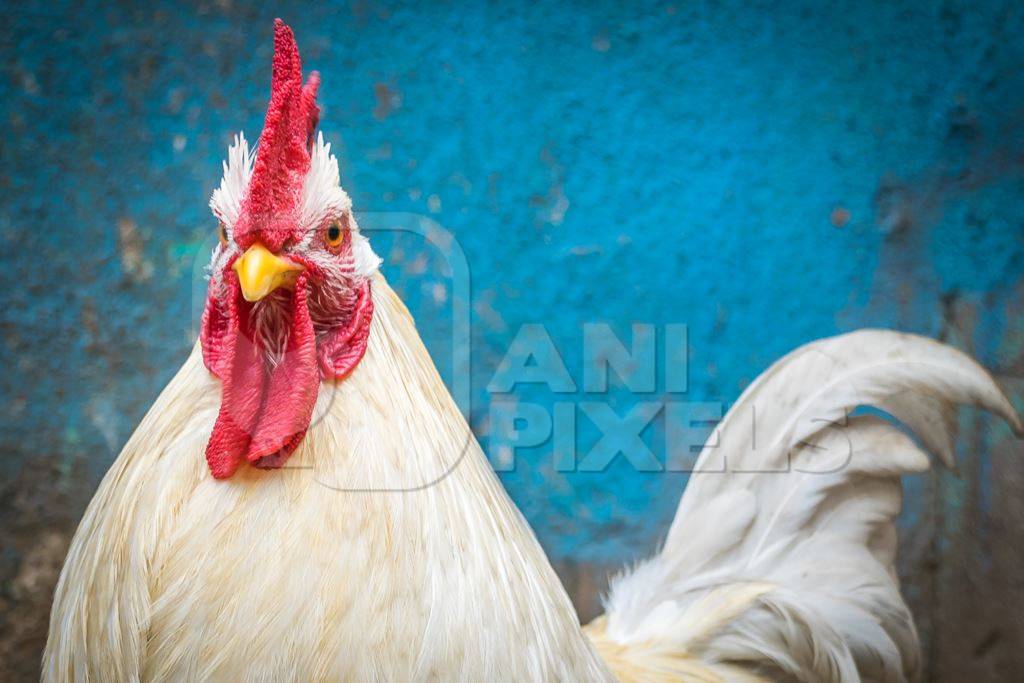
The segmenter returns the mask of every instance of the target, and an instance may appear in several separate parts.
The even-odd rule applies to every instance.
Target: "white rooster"
[[[606,614],[583,629],[538,542],[500,484],[437,373],[405,308],[377,271],[378,261],[356,224],[331,151],[315,133],[317,76],[304,83],[292,31],[277,21],[270,108],[256,153],[238,137],[211,203],[222,233],[210,267],[210,289],[200,342],[147,414],[100,485],[74,537],[55,596],[43,666],[44,680],[483,680],[907,681],[919,673],[919,647],[912,619],[896,585],[894,519],[901,506],[900,474],[927,470],[928,458],[903,432],[878,416],[848,416],[857,405],[874,405],[901,421],[947,464],[952,464],[956,404],[982,405],[1022,431],[1016,412],[988,374],[964,354],[927,339],[882,331],[863,331],[806,345],[775,364],[745,392],[716,431],[717,448],[704,450],[661,552],[612,582]]]

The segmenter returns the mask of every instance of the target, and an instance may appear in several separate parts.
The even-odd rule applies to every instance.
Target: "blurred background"
[[[148,3],[4,2],[0,41],[0,273],[3,370],[0,417],[0,660],[10,679],[36,676],[54,583],[75,525],[104,471],[195,340],[197,264],[204,264],[216,225],[205,207],[233,133],[258,136],[268,96],[272,19],[279,15],[295,28],[306,69],[321,70],[322,130],[340,158],[343,182],[370,227],[387,276],[404,296],[445,376],[467,372],[451,362],[453,305],[468,305],[472,318],[472,423],[487,450],[491,425],[487,384],[522,324],[543,323],[578,386],[583,372],[582,325],[606,321],[629,343],[632,323],[689,326],[689,389],[672,400],[730,402],[771,362],[804,341],[865,326],[891,327],[940,338],[977,356],[1024,410],[1024,6],[1011,0],[956,2],[658,2],[623,8],[612,2],[304,4],[182,3]],[[943,471],[907,481],[900,572],[924,642],[929,681],[1017,680],[1024,661],[1024,447],[996,420],[966,411],[961,421],[958,476]],[[620,458],[603,472],[557,472],[550,444],[520,451],[502,478],[540,537],[584,619],[594,617],[610,571],[651,552],[665,533],[686,475],[636,471]],[[465,255],[472,280],[467,301],[456,301],[442,253],[389,229],[408,215],[430,217]],[[609,400],[621,413],[638,399],[614,385]],[[598,436],[581,427],[576,449],[586,453]],[[561,398],[533,389],[527,400],[548,405]],[[657,423],[644,436],[657,444]]]

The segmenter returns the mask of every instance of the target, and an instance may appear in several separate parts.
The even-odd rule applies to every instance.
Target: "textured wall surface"
[[[306,66],[322,71],[322,129],[341,159],[343,181],[369,226],[378,226],[385,273],[406,298],[445,374],[464,372],[450,364],[453,291],[447,266],[421,242],[387,232],[416,216],[430,217],[462,249],[471,274],[473,423],[486,448],[490,429],[487,383],[523,323],[543,323],[578,386],[583,373],[582,324],[604,320],[628,340],[631,323],[689,325],[689,387],[682,400],[730,402],[770,362],[806,340],[864,326],[894,327],[944,339],[976,355],[1024,407],[1024,7],[1010,0],[959,2],[665,2],[627,9],[615,3],[456,3],[427,7],[385,2],[258,7],[231,1],[180,5],[162,0],[150,3],[4,3],[0,43],[0,258],[2,381],[0,405],[0,660],[19,674],[31,674],[42,643],[48,599],[74,524],[105,469],[193,343],[197,276],[216,227],[205,206],[233,132],[259,133],[269,85],[271,19],[278,14],[294,25]],[[994,419],[963,414],[960,477],[936,473],[909,483],[900,569],[927,648],[928,671],[933,680],[1014,680],[1023,663],[1024,448]],[[666,529],[686,476],[638,471],[620,458],[603,472],[557,472],[550,445],[522,451],[503,479],[555,561],[584,617],[593,616],[608,570],[650,552]],[[608,400],[622,412],[639,398],[615,389]],[[550,406],[558,397],[531,388],[519,398]],[[597,436],[582,428],[577,448],[584,452]]]

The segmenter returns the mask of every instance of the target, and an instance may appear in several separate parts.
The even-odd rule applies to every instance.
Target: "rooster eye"
[[[327,228],[325,235],[325,241],[328,247],[336,248],[341,245],[344,239],[345,234],[340,220],[336,220],[331,222]]]
[[[221,245],[227,245],[227,230],[225,224],[221,221],[218,228],[218,234]]]

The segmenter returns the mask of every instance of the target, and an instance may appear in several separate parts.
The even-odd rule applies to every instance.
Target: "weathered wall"
[[[0,41],[0,219],[3,371],[0,410],[3,551],[0,555],[0,660],[23,674],[32,671],[41,643],[47,599],[75,520],[116,451],[193,343],[193,266],[215,227],[205,207],[230,136],[239,129],[257,135],[268,91],[271,19],[278,14],[294,25],[307,66],[322,71],[323,130],[341,154],[343,179],[358,208],[387,228],[387,212],[423,213],[452,233],[466,255],[472,276],[474,424],[487,444],[487,382],[521,324],[543,322],[579,383],[584,321],[690,325],[690,400],[731,400],[768,363],[805,340],[867,325],[896,327],[946,339],[978,356],[1024,405],[1024,8],[1010,0],[959,2],[668,2],[625,10],[612,3],[455,4],[426,8],[387,2],[309,8],[287,2],[270,9],[228,1],[209,3],[5,3]],[[1024,500],[1024,449],[995,421],[971,413],[964,416],[960,479],[942,473],[910,483],[901,571],[928,649],[933,680],[1013,680],[1024,663]],[[592,615],[608,569],[650,551],[666,528],[685,479],[615,465],[604,473],[556,473],[548,448],[527,452],[503,478],[555,560],[583,613]],[[407,297],[434,352],[444,358],[451,316],[444,269],[383,237],[385,271]]]

